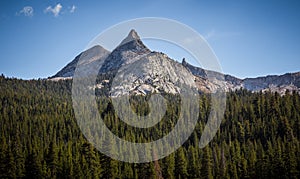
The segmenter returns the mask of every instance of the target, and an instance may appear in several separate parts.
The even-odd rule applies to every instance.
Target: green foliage
[[[200,111],[198,123],[188,141],[174,153],[158,161],[141,164],[133,164],[117,161],[103,155],[88,142],[82,134],[76,122],[72,108],[71,91],[71,80],[55,82],[44,80],[32,80],[26,81],[6,78],[1,75],[0,80],[0,178],[163,178],[296,178],[300,178],[300,131],[300,96],[295,93],[283,95],[268,93],[252,93],[242,90],[228,93],[226,111],[219,131],[209,145],[202,149],[197,147],[210,110],[210,95],[200,95]],[[126,140],[136,142],[147,142],[155,140],[165,135],[172,130],[178,119],[180,109],[178,96],[166,95],[165,96],[168,100],[167,111],[163,119],[155,127],[147,129],[140,129],[129,126],[118,118],[109,99],[103,96],[97,98],[100,113],[109,129],[116,135]],[[145,115],[150,111],[147,102],[149,96],[144,97],[135,97],[131,99],[131,106],[139,115]],[[110,142],[104,144],[106,150],[115,151]],[[100,90],[95,93],[101,95],[109,92]],[[127,155],[139,155],[132,152]]]

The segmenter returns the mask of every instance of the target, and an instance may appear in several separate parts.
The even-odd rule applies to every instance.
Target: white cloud
[[[51,13],[56,17],[59,15],[62,9],[62,6],[59,2],[57,5],[52,8],[52,6],[48,6],[44,11],[44,13],[46,13],[50,12]]]
[[[33,15],[34,10],[33,9],[31,6],[24,6],[26,7],[22,7],[24,8],[18,12],[17,15],[19,15],[23,14],[25,16],[32,17]]]
[[[70,7],[70,13],[74,13],[77,7],[75,5],[72,5],[71,9]]]

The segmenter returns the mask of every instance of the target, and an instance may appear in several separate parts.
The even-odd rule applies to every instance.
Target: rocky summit
[[[91,88],[96,88],[100,89],[106,86],[110,86],[110,96],[116,96],[133,94],[144,95],[150,93],[171,93],[173,94],[180,93],[182,85],[207,93],[214,92],[222,88],[223,90],[228,91],[239,89],[246,89],[254,92],[265,91],[277,92],[282,95],[289,91],[295,91],[300,93],[300,72],[296,73],[289,73],[282,75],[272,75],[263,77],[239,79],[233,76],[193,66],[183,59],[181,63],[170,58],[164,53],[152,51],[144,45],[139,36],[135,30],[131,30],[126,38],[111,52],[98,45],[91,48],[81,53],[54,76],[49,78],[51,80],[69,79],[73,77],[76,67],[79,66],[83,69],[85,69],[84,74],[88,76],[93,70],[88,68],[99,66],[100,63],[103,63],[99,71],[98,75],[105,75],[110,74],[114,78],[104,79]],[[208,76],[214,76],[214,79],[209,79]]]

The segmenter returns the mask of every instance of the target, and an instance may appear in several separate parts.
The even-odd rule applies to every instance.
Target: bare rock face
[[[233,91],[237,89],[246,89],[254,92],[261,91],[266,91],[277,92],[284,95],[287,90],[300,93],[300,72],[296,73],[288,73],[280,76],[274,75],[264,77],[240,79],[233,76],[196,67],[186,62],[184,58],[181,64],[170,58],[165,54],[158,52],[152,52],[144,45],[136,31],[131,30],[129,34],[111,53],[98,45],[91,48],[81,53],[71,62],[50,79],[53,80],[60,80],[69,79],[73,77],[77,64],[82,71],[82,75],[86,76],[90,75],[99,69],[90,69],[99,67],[100,62],[103,63],[99,71],[98,75],[105,75],[110,74],[114,78],[103,80],[90,89],[100,89],[111,84],[110,95],[115,96],[136,94],[137,95],[145,95],[149,93],[167,93],[176,94],[183,90],[183,85],[207,93],[215,92],[221,89],[228,91]],[[81,59],[79,64],[79,59]]]
[[[155,52],[152,52],[148,54],[141,57],[137,60],[131,63],[125,65],[120,68],[114,79],[111,91],[111,96],[117,96],[125,94],[139,94],[144,95],[150,93],[169,93],[174,94],[179,93],[181,89],[179,85],[184,85],[196,88],[195,81],[195,77],[185,68],[179,63],[171,59],[164,54]]]
[[[232,91],[240,89],[246,89],[250,91],[257,92],[261,91],[266,92],[266,91],[277,92],[283,95],[287,90],[291,92],[292,91],[297,91],[300,95],[300,72],[296,73],[289,73],[282,75],[271,75],[264,77],[250,78],[240,79],[230,75],[225,74],[223,80],[219,80],[217,77],[224,74],[207,70],[197,67],[195,67],[189,64],[183,59],[182,64],[194,74],[197,78],[196,82],[198,88],[202,91],[209,92],[213,92],[216,87],[221,87],[217,84],[220,82],[225,81],[225,85],[224,87],[225,91]],[[208,80],[208,74],[212,74],[216,76],[216,80]]]
[[[140,40],[140,38],[136,31],[133,29],[132,29],[129,33],[127,37],[121,42],[119,46],[121,46],[133,41],[138,40]]]
[[[88,66],[99,66],[96,64],[99,64],[101,60],[105,59],[110,52],[99,45],[97,45],[81,53],[77,56],[76,55],[75,59],[68,64],[61,70],[54,75],[51,79],[59,79],[64,78],[69,79],[69,78],[74,76],[74,73],[77,66],[78,65],[83,66],[81,67]],[[92,70],[88,70],[87,68],[86,73],[86,75],[89,75]],[[81,59],[86,59],[84,60],[79,60]],[[80,61],[80,64],[77,63]]]
[[[129,64],[134,62],[139,59],[148,54],[151,52],[143,43],[140,39],[136,32],[133,30],[131,30],[127,37],[123,40],[117,48],[113,50],[105,60],[105,61],[99,72],[102,73],[106,73],[112,71],[117,70],[123,65]]]
[[[252,91],[257,91],[264,90],[268,89],[268,88],[273,90],[277,88],[278,89],[284,89],[285,86],[287,90],[288,89],[293,89],[300,88],[300,72],[296,73],[289,73],[282,75],[270,75],[265,77],[251,78],[247,78],[243,80],[244,87]]]

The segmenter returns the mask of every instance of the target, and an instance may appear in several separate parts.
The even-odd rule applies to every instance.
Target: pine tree
[[[85,169],[88,174],[93,178],[100,178],[102,170],[101,169],[100,161],[99,161],[97,156],[96,153],[95,149],[93,147],[90,143],[84,143],[81,148],[82,151],[81,152],[83,156],[85,161],[86,161],[86,166],[87,168]]]
[[[212,166],[213,168],[212,155],[211,150],[209,146],[205,146],[207,147],[203,148],[204,152],[203,150],[203,157],[201,171],[201,175],[202,177],[212,179],[213,177]]]
[[[180,147],[176,152],[175,159],[175,175],[179,178],[186,178],[188,177],[187,168],[187,160],[185,155],[184,148]]]
[[[56,145],[55,142],[51,142],[49,146],[49,149],[46,160],[47,162],[47,164],[50,174],[51,177],[56,177],[58,172],[59,172],[58,155],[58,150]]]
[[[15,162],[14,156],[10,147],[9,147],[7,152],[6,155],[6,159],[5,161],[6,165],[6,169],[7,177],[16,178],[17,170],[17,168]]]
[[[172,179],[176,177],[174,176],[175,168],[175,154],[173,153],[168,156],[164,158],[162,163],[164,164],[163,167],[163,176],[164,178],[168,178]]]
[[[117,178],[119,174],[118,168],[118,164],[117,161],[107,156],[101,155],[101,165],[107,170],[103,170],[103,175],[101,175],[105,178]],[[106,137],[102,145],[104,146],[104,150],[108,151],[113,154],[115,151],[115,146],[112,139],[110,137],[112,136],[104,136]]]
[[[7,177],[6,174],[7,170],[6,172],[7,167],[6,164],[7,166],[6,160],[7,156],[8,148],[6,141],[7,140],[3,137],[1,137],[0,140],[1,138],[0,153],[0,178],[4,178]],[[3,136],[3,134],[1,135]]]
[[[25,178],[42,178],[43,176],[41,163],[38,160],[38,159],[37,155],[35,151],[32,151],[27,157],[25,163]]]
[[[130,164],[126,163],[124,163],[124,168],[122,169],[122,173],[121,178],[134,178],[134,173],[132,169],[132,166]]]
[[[200,170],[196,156],[197,154],[195,149],[191,144],[188,149],[188,168],[187,166],[188,173],[190,178],[199,178],[200,176]]]

